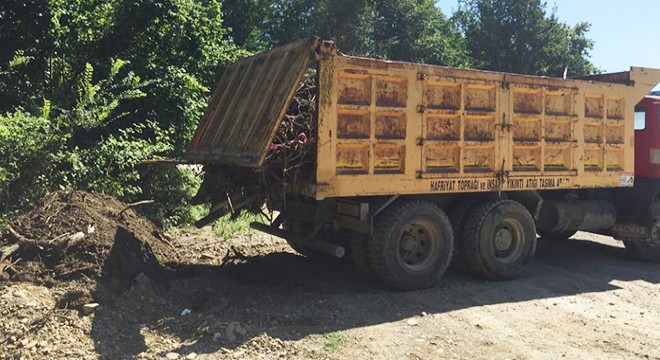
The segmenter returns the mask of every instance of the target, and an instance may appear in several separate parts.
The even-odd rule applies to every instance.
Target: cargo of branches
[[[243,211],[273,213],[267,220],[250,224],[257,230],[286,239],[295,250],[308,257],[346,257],[393,289],[419,289],[435,285],[451,263],[488,280],[516,279],[533,262],[538,236],[550,242],[566,241],[579,230],[608,235],[624,242],[630,256],[647,261],[660,262],[660,97],[646,94],[660,81],[660,70],[632,66],[629,71],[572,78],[555,78],[427,65],[342,55],[332,42],[313,37],[232,63],[222,76],[187,153],[187,160],[205,165],[204,182],[193,202],[211,204],[210,214],[197,223],[200,227],[230,213],[235,217]]]

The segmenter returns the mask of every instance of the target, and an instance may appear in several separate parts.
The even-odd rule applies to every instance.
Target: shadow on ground
[[[131,358],[146,350],[160,347],[183,354],[194,352],[199,354],[213,353],[223,348],[234,349],[262,333],[284,340],[297,340],[312,334],[325,334],[343,330],[395,321],[421,314],[443,313],[485,305],[518,302],[593,292],[603,292],[617,289],[616,281],[641,281],[660,283],[660,265],[632,261],[624,249],[588,240],[572,240],[555,243],[540,241],[535,262],[522,278],[507,282],[488,282],[451,270],[440,285],[431,289],[412,292],[392,292],[383,288],[373,280],[357,275],[357,270],[347,262],[337,261],[331,262],[314,260],[284,252],[276,252],[223,266],[192,266],[181,269],[179,278],[163,283],[136,284],[104,305],[95,315],[92,334],[95,340],[97,353],[103,358]],[[172,347],[149,343],[150,332],[172,337]],[[226,329],[233,321],[246,331],[235,339],[226,335]],[[184,307],[193,310],[189,316],[179,316]],[[97,290],[102,294],[106,285],[102,283]]]

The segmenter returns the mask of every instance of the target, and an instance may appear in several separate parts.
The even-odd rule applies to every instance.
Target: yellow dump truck
[[[297,250],[308,256],[330,255],[351,258],[360,267],[396,289],[417,289],[431,286],[439,280],[451,262],[462,262],[477,275],[496,280],[516,278],[533,260],[538,234],[549,239],[568,238],[578,230],[611,234],[626,241],[626,246],[647,260],[660,260],[660,226],[656,226],[655,196],[660,192],[655,179],[635,179],[636,104],[660,81],[660,70],[633,67],[630,71],[572,79],[542,77],[444,67],[341,55],[332,42],[312,38],[256,55],[230,65],[222,77],[186,155],[190,161],[204,164],[210,172],[225,173],[220,178],[206,177],[207,186],[196,202],[211,202],[215,216],[265,204],[280,214],[269,224],[252,223],[256,229],[285,238]],[[303,145],[310,161],[300,163],[300,169],[286,168],[296,156],[291,152],[279,157],[276,168],[283,174],[268,176],[277,153]],[[242,170],[253,176],[255,181],[235,180],[231,187],[217,187]],[[313,94],[303,101],[295,97],[302,81],[310,81]],[[307,130],[289,133],[281,128],[295,124],[297,118],[308,121]],[[290,115],[295,101],[302,103],[313,116]],[[215,195],[208,189],[216,185]]]

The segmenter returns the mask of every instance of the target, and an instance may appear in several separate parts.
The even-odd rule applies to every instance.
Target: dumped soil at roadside
[[[507,282],[487,282],[460,272],[449,272],[438,287],[414,292],[389,292],[367,277],[363,277],[350,262],[340,259],[323,261],[294,254],[284,240],[248,232],[223,240],[209,229],[185,228],[162,234],[158,228],[119,201],[103,195],[75,192],[53,194],[36,210],[10,223],[15,235],[5,229],[0,247],[20,246],[0,264],[12,264],[4,273],[11,281],[0,281],[0,359],[299,359],[438,359],[442,358],[475,359],[503,358],[522,359],[587,358],[660,359],[660,297],[660,273],[658,265],[631,261],[622,245],[610,238],[584,233],[577,233],[572,240],[561,242],[539,241],[537,257],[527,273],[519,279]]]
[[[121,281],[132,280],[141,272],[153,279],[165,278],[171,271],[158,260],[167,258],[169,240],[153,223],[135,212],[133,208],[109,196],[79,191],[51,193],[38,208],[15,219],[2,231],[1,248],[7,250],[13,250],[11,254],[5,254],[0,265],[0,274],[5,280],[22,281],[45,284],[81,279],[95,280],[105,275]]]

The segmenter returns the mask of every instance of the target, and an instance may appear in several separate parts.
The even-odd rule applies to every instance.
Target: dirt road
[[[279,239],[255,235],[219,242],[207,231],[188,230],[173,234],[173,257],[180,266],[179,277],[164,283],[141,279],[125,291],[117,292],[118,284],[79,281],[49,288],[25,283],[4,283],[0,285],[0,311],[3,316],[0,339],[0,358],[93,358],[114,359],[132,358],[259,359],[432,359],[447,358],[548,359],[567,358],[660,359],[660,265],[632,262],[620,244],[606,237],[579,233],[570,241],[558,243],[540,242],[534,266],[520,279],[508,282],[488,282],[454,271],[449,273],[441,285],[430,290],[402,293],[390,293],[371,280],[357,275],[353,267],[340,261],[312,260],[296,255]],[[57,309],[56,301],[73,290],[89,294],[88,300],[101,304],[91,315],[83,316],[72,310]],[[180,316],[188,308],[189,314]]]

